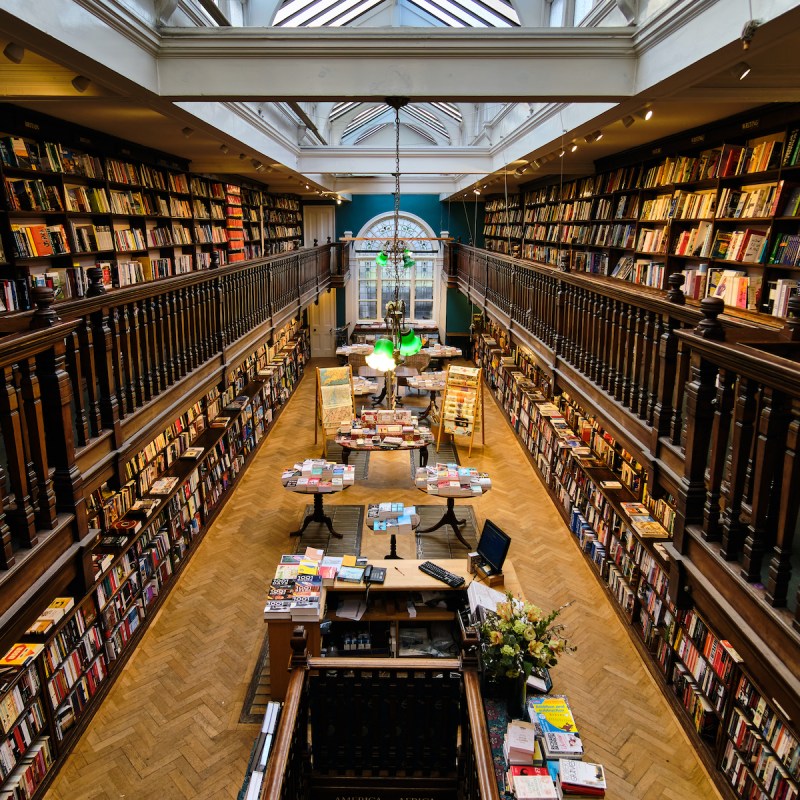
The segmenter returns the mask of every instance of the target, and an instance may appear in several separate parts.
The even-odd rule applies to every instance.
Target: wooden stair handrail
[[[451,659],[434,657],[430,658],[399,658],[387,657],[383,658],[333,657],[308,657],[308,663],[309,669],[368,669],[392,671],[422,670],[427,669],[439,671],[460,671],[462,667],[460,659]]]
[[[463,675],[468,716],[479,789],[481,800],[500,800],[499,792],[491,749],[489,742],[489,734],[481,694],[479,674],[474,670],[466,670]]]
[[[305,667],[295,667],[291,673],[278,728],[272,751],[269,758],[266,775],[262,787],[261,796],[265,798],[282,798],[282,784],[287,769],[297,715],[299,711],[306,673]]]

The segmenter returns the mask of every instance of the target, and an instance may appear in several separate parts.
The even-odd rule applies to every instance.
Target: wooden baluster
[[[791,399],[783,393],[766,386],[761,391],[762,400],[757,431],[754,479],[751,494],[753,499],[751,520],[744,543],[741,576],[749,582],[760,582],[762,562],[765,553],[769,531],[775,529],[775,515],[779,498],[779,487],[781,480],[781,456],[786,447]]]
[[[643,311],[643,317],[640,347],[642,352],[641,365],[641,372],[639,376],[639,396],[636,405],[636,412],[638,417],[643,420],[648,421],[648,409],[651,404],[651,382],[657,361],[658,345],[658,340],[655,336],[655,326],[658,315],[648,311]]]
[[[716,366],[696,354],[692,354],[690,361],[690,379],[685,388],[687,425],[684,473],[677,499],[677,510],[674,527],[674,544],[679,553],[687,552],[683,543],[686,524],[702,522],[706,490],[705,475],[713,415],[712,401],[716,393],[715,383],[717,371]]]
[[[608,372],[608,358],[607,358],[609,335],[609,316],[610,312],[609,307],[609,300],[604,294],[600,298],[600,310],[597,323],[599,332],[598,343],[598,355],[597,382],[604,390],[607,386]]]
[[[724,472],[733,404],[735,376],[725,369],[719,369],[717,390],[715,399],[708,473],[708,486],[703,517],[703,538],[709,541],[717,541],[721,540],[720,511],[721,484]]]
[[[176,367],[176,373],[179,378],[183,378],[187,374],[189,367],[187,360],[185,328],[185,309],[183,289],[180,288],[171,293],[171,301],[173,308],[173,312],[171,316],[173,329],[172,332],[174,347]]]
[[[67,337],[66,358],[66,368],[73,388],[72,393],[75,408],[74,419],[77,442],[80,446],[86,445],[90,439],[89,424],[86,412],[85,393],[85,383],[81,368],[81,360],[79,340],[77,331],[72,331]]]
[[[619,373],[617,399],[624,405],[630,407],[631,383],[631,375],[636,355],[636,340],[634,328],[636,314],[633,308],[628,304],[624,304],[622,316],[620,321],[621,331],[619,358]]]
[[[566,289],[562,281],[558,281],[558,287],[556,305],[554,348],[555,355],[563,357],[565,333],[567,327],[566,318],[566,312],[567,302]]]
[[[143,298],[140,302],[140,320],[145,331],[146,341],[146,347],[142,355],[145,360],[150,381],[152,397],[157,397],[162,391],[161,377],[159,365],[160,358],[158,341],[157,337],[158,319],[155,314],[155,304],[152,298]]]
[[[679,341],[677,347],[675,373],[672,402],[672,412],[670,434],[670,441],[676,445],[683,446],[684,424],[688,413],[684,416],[685,388],[689,373],[690,363],[690,357],[689,348],[683,341]]]
[[[74,530],[77,540],[86,529],[86,511],[82,477],[76,463],[71,408],[73,393],[69,376],[66,371],[66,346],[59,341],[56,345],[38,356],[37,366],[41,388],[41,410],[48,420],[48,428],[51,432],[56,426],[57,434],[48,437],[45,458],[49,457],[54,469],[52,483],[54,494],[54,505],[51,515],[52,524],[55,525],[55,509],[76,515]],[[43,420],[37,420],[37,424],[43,429]],[[47,469],[46,459],[42,466]]]
[[[85,391],[87,398],[87,413],[91,436],[98,436],[102,428],[100,401],[100,395],[98,389],[98,379],[95,364],[95,350],[91,318],[83,318],[82,324],[77,330],[81,372],[85,379]]]
[[[165,389],[174,382],[173,365],[171,348],[173,343],[169,332],[168,307],[168,297],[160,292],[155,298],[154,309],[156,336],[158,347],[158,367],[161,386]]]
[[[754,439],[758,388],[756,382],[744,377],[740,377],[736,389],[736,397],[733,409],[733,425],[730,450],[731,457],[727,483],[722,484],[721,496],[724,500],[721,521],[722,533],[720,555],[726,560],[732,561],[738,559],[744,535],[744,527],[741,520],[741,511],[748,461]]]
[[[40,382],[38,376],[36,360],[33,356],[20,361],[20,386],[26,425],[23,431],[23,439],[26,443],[30,462],[27,469],[32,476],[29,483],[37,527],[41,529],[53,529],[56,524],[56,500],[49,468],[45,441],[45,431]],[[69,430],[72,439],[71,419]]]
[[[6,520],[8,505],[8,499],[6,495],[6,474],[4,469],[0,465],[0,569],[9,569],[15,564],[16,560],[13,551],[11,530]]]
[[[606,389],[607,393],[614,396],[615,394],[618,378],[617,366],[618,362],[618,354],[620,347],[621,325],[620,326],[621,310],[621,304],[618,300],[609,299],[609,333],[607,359],[608,367],[608,384]]]
[[[212,339],[213,335],[212,330],[212,325],[210,317],[209,285],[206,281],[198,285],[200,308],[201,352],[203,364],[211,357],[213,350]]]
[[[592,312],[592,294],[584,288],[581,293],[582,298],[581,313],[581,332],[582,336],[581,345],[581,353],[580,368],[582,373],[588,377],[591,371],[592,353],[592,325],[593,321]]]
[[[201,348],[200,343],[202,334],[200,328],[200,314],[198,288],[196,284],[188,287],[190,298],[190,333],[192,345],[192,362],[194,367],[198,367],[201,362]]]
[[[125,365],[125,373],[128,378],[120,388],[120,395],[124,396],[127,408],[133,411],[137,406],[142,404],[143,392],[143,382],[141,374],[141,349],[136,338],[138,330],[131,331],[131,317],[136,311],[127,304],[120,306],[117,313],[119,346],[121,362]]]
[[[114,390],[119,400],[119,408],[120,418],[124,418],[127,414],[132,413],[134,409],[128,398],[126,387],[133,379],[133,375],[127,375],[125,370],[128,365],[123,361],[122,352],[121,322],[118,308],[114,307],[109,310],[108,322],[111,334],[111,352],[112,372],[114,383]]]
[[[645,356],[646,345],[644,337],[646,322],[646,312],[637,306],[635,313],[631,313],[631,320],[629,328],[629,342],[631,346],[629,361],[630,386],[626,398],[626,404],[633,414],[638,412],[644,373],[642,366]]]
[[[800,514],[800,437],[800,399],[794,397],[791,401],[790,420],[787,433],[783,464],[782,487],[780,491],[780,505],[775,544],[769,566],[768,580],[766,586],[766,599],[773,607],[785,607],[792,570],[791,561],[795,535]],[[796,613],[794,623],[797,628],[798,617]]]
[[[21,547],[32,548],[37,542],[35,517],[28,479],[22,421],[19,408],[20,394],[15,382],[14,369],[9,365],[3,368],[6,391],[0,391],[0,425],[2,429],[9,472],[9,483],[12,491],[15,508],[8,511],[7,517],[13,536]]]
[[[227,343],[230,344],[236,340],[236,318],[235,295],[235,275],[226,276],[225,294],[226,308],[227,330]]]
[[[102,426],[107,429],[114,429],[119,436],[119,422],[121,413],[125,410],[120,408],[120,401],[117,394],[113,359],[114,342],[109,319],[109,310],[105,308],[92,314],[92,339],[94,343],[94,360],[99,386],[99,404]]]
[[[224,285],[222,276],[216,275],[214,281],[214,288],[213,293],[215,313],[215,320],[216,338],[215,342],[216,348],[215,352],[222,353],[227,343],[226,320],[226,304],[224,294]]]
[[[139,350],[139,360],[142,365],[142,379],[145,401],[149,400],[158,395],[160,390],[158,378],[158,369],[156,355],[155,331],[153,327],[150,307],[151,303],[150,298],[144,297],[137,303],[131,305],[131,318],[136,335],[133,340]]]
[[[589,323],[590,332],[589,335],[589,357],[587,370],[587,374],[590,380],[597,383],[600,369],[601,327],[601,297],[599,293],[593,291],[588,309],[590,314]]]

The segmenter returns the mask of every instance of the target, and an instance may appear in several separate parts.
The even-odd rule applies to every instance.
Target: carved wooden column
[[[742,376],[738,382],[733,410],[733,427],[731,441],[731,459],[728,480],[722,487],[722,496],[725,502],[721,519],[722,539],[720,554],[722,558],[733,561],[739,557],[744,533],[744,527],[740,519],[742,503],[745,495],[745,483],[753,439],[758,390],[756,382]]]
[[[99,387],[99,402],[100,415],[103,428],[115,430],[117,442],[119,441],[119,430],[120,410],[116,390],[112,352],[113,345],[111,331],[108,321],[108,309],[104,308],[91,315],[93,349],[95,365]]]
[[[127,409],[132,411],[143,402],[145,394],[141,363],[141,343],[137,340],[138,328],[135,322],[131,325],[131,316],[137,313],[128,304],[124,304],[117,310],[119,351],[121,351],[121,360],[126,366],[125,372],[128,378],[121,387],[120,395],[124,397]]]
[[[721,537],[720,516],[720,505],[721,487],[728,448],[728,442],[733,404],[735,377],[728,370],[719,369],[716,397],[713,401],[714,409],[708,470],[708,487],[703,514],[703,538],[709,541],[719,541]]]
[[[98,381],[95,363],[95,353],[94,340],[91,321],[91,317],[84,317],[81,325],[77,330],[79,353],[79,359],[81,366],[81,373],[85,379],[84,387],[87,398],[87,414],[91,436],[98,436],[102,427],[100,401],[98,390]]]
[[[800,514],[800,398],[793,398],[789,412],[790,417],[783,460],[783,470],[779,511],[773,554],[769,564],[769,573],[766,588],[766,599],[772,606],[781,607],[786,605],[791,568],[791,561],[795,534]]]
[[[768,537],[768,528],[773,528],[774,520],[770,520],[777,506],[770,507],[777,494],[777,487],[781,483],[782,458],[785,448],[789,418],[790,400],[785,394],[770,387],[762,387],[762,398],[757,429],[756,449],[754,462],[755,466],[751,495],[753,499],[751,521],[744,543],[741,575],[746,580],[752,582],[761,580],[761,567]]]

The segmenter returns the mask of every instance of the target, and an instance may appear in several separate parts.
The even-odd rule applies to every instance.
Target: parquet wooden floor
[[[262,613],[266,586],[280,554],[295,549],[287,532],[297,528],[308,498],[285,491],[279,482],[282,467],[321,451],[313,446],[314,371],[310,369],[230,500],[213,525],[46,796],[46,800],[167,800],[236,798],[258,727],[237,722],[264,635]],[[459,447],[460,461],[491,473],[494,489],[484,497],[471,501],[480,525],[488,515],[513,537],[510,554],[527,596],[545,609],[574,601],[561,615],[579,649],[553,669],[554,689],[567,693],[584,738],[587,757],[607,765],[609,800],[705,800],[719,797],[673,714],[640,659],[612,608],[501,414],[486,393],[486,447],[474,446],[471,458]],[[408,453],[374,453],[367,481],[325,502],[353,504],[392,500],[415,504],[430,502],[411,484]],[[382,557],[388,551],[386,536],[365,531],[362,549],[367,556]],[[399,537],[399,555],[414,558],[414,538]]]

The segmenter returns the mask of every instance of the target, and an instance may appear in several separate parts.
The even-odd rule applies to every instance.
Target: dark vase
[[[524,715],[526,700],[526,682],[525,675],[521,674],[518,678],[508,678],[504,679],[504,687],[507,712],[510,719],[522,719]]]

